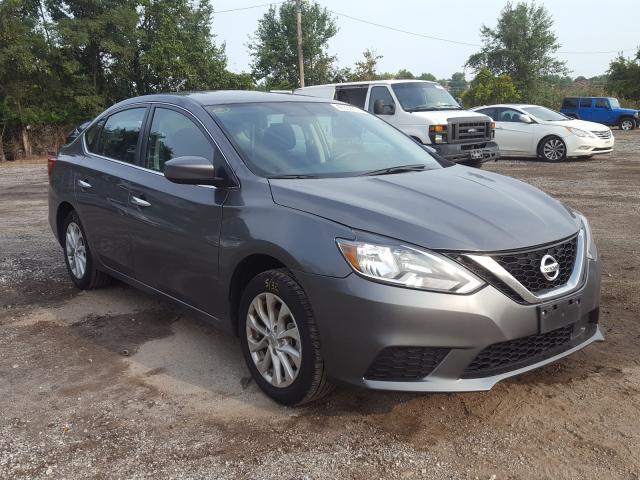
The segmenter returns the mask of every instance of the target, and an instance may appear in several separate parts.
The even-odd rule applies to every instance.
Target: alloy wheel
[[[628,119],[621,121],[620,128],[624,131],[629,131],[633,129],[634,125],[632,121],[633,120]]]
[[[546,159],[552,161],[556,161],[561,159],[565,156],[566,148],[564,144],[560,139],[553,138],[544,143],[543,150],[543,154]]]
[[[246,325],[246,336],[250,354],[255,366],[264,379],[274,387],[283,388],[290,386],[296,379],[300,371],[302,355],[299,330],[292,312],[281,298],[271,293],[265,292],[257,295],[252,301],[248,309]]]
[[[75,222],[71,222],[67,225],[65,247],[68,263],[72,273],[77,279],[82,279],[85,273],[87,264],[86,247],[84,238],[79,226]]]

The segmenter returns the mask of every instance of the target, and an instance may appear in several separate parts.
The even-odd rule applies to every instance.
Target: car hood
[[[451,167],[427,171],[377,176],[313,179],[270,179],[273,198],[276,204],[317,215],[356,229],[386,236],[431,249],[465,251],[494,251],[515,249],[548,243],[570,236],[578,231],[578,222],[561,203],[528,184],[505,176],[457,165]]]
[[[606,131],[610,129],[609,127],[598,123],[575,119],[570,120],[551,121],[541,122],[547,125],[552,125],[568,127],[577,128],[582,130],[591,131]]]
[[[432,124],[448,124],[449,119],[466,118],[471,118],[475,119],[482,118],[482,121],[488,122],[492,121],[488,116],[477,112],[466,110],[440,110],[436,111],[412,112],[410,117],[415,120],[411,123]]]

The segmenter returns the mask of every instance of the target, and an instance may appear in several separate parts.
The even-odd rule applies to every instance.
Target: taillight
[[[48,175],[50,179],[51,176],[57,159],[55,155],[49,155],[47,159]]]

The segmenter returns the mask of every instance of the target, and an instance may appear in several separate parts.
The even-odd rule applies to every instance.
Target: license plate
[[[539,333],[545,333],[570,324],[575,323],[580,320],[581,314],[581,301],[580,297],[574,297],[556,302],[538,306],[538,315]]]
[[[482,150],[471,150],[470,153],[470,158],[474,160],[479,159],[483,159],[484,155]]]

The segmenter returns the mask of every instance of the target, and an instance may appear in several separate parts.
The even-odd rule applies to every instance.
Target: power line
[[[419,33],[405,30],[398,28],[374,22],[342,13],[328,9],[326,9],[335,15],[353,20],[362,23],[397,32],[423,38],[444,42],[475,47],[482,47],[482,45],[480,44],[465,42],[439,37]],[[620,50],[602,51],[559,51],[558,54],[612,54],[635,50],[633,47]]]
[[[277,2],[273,2],[250,6],[237,8],[233,9],[223,10],[214,11],[214,16],[215,14],[226,13],[235,12],[247,10],[280,4],[285,3],[285,1],[275,1]]]
[[[326,10],[340,17],[343,17],[358,22],[384,29],[417,37],[454,44],[479,48],[481,44],[466,42],[429,35],[410,31],[391,26],[378,23],[329,9]],[[622,53],[635,50],[635,48],[626,48],[621,50],[599,51],[559,51],[556,53],[567,55],[571,54],[584,55],[611,54]],[[258,8],[286,3],[286,1],[279,1],[226,10],[214,11],[214,14],[237,12]]]

